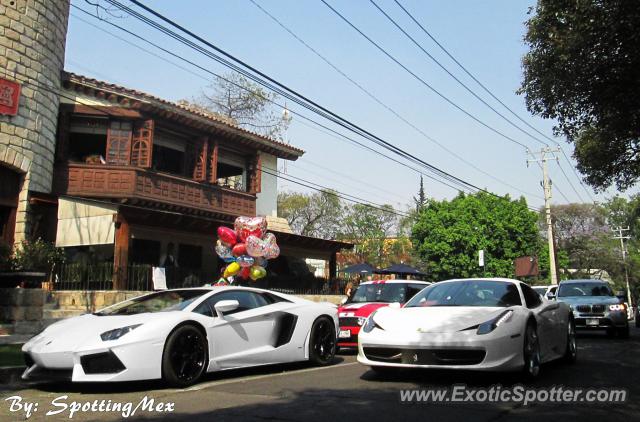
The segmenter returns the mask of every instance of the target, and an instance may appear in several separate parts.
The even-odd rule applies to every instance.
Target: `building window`
[[[71,121],[69,137],[69,149],[68,151],[69,161],[82,163],[105,164],[105,154],[107,142],[107,135],[108,121],[104,119],[74,116]]]
[[[108,164],[115,165],[130,165],[130,159],[132,132],[132,123],[125,121],[111,121],[109,127],[107,134],[106,161]]]
[[[237,165],[218,162],[217,169],[217,185],[231,189],[244,191],[246,190],[245,177],[246,172],[244,168]]]
[[[152,153],[153,161],[152,168],[157,171],[169,173],[177,175],[184,176],[185,174],[184,168],[185,156],[184,152],[171,148],[156,144],[154,144],[153,147],[153,155]]]

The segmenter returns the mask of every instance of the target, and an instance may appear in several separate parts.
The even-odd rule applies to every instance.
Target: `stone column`
[[[16,116],[0,115],[0,164],[5,166],[23,175],[23,180],[16,217],[14,241],[19,243],[29,232],[28,191],[51,193],[59,98],[57,93],[61,87],[61,73],[64,63],[65,47],[69,10],[69,0],[0,0],[0,78],[21,83],[18,112]]]

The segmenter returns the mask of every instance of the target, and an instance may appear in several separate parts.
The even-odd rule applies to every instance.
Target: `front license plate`
[[[586,325],[591,326],[598,326],[599,324],[599,320],[597,319],[587,319],[586,321]]]
[[[339,334],[339,338],[347,338],[351,337],[351,333],[350,330],[340,330]]]

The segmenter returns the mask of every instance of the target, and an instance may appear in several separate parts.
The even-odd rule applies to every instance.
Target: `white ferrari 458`
[[[337,308],[333,304],[312,302],[301,298],[260,289],[227,286],[206,288],[178,289],[152,293],[125,301],[91,314],[86,314],[57,322],[27,342],[23,347],[27,368],[23,375],[24,379],[43,377],[60,377],[79,382],[131,381],[162,378],[171,385],[182,387],[196,383],[205,372],[252,366],[308,360],[317,365],[329,365],[334,357],[338,326]]]
[[[544,299],[529,286],[517,280],[495,278],[497,279],[461,279],[438,282],[422,290],[402,307],[396,305],[379,309],[368,318],[360,332],[357,360],[378,372],[385,372],[402,367],[480,370],[489,371],[513,371],[522,370],[527,378],[537,377],[541,364],[559,358],[572,362],[576,359],[576,347],[575,326],[570,308],[566,304]]]

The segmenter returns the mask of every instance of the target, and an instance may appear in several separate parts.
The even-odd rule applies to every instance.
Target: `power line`
[[[443,94],[432,86],[388,52],[356,26],[344,16],[330,5],[324,0],[319,0],[324,4],[353,29],[373,45],[387,57],[398,65],[404,70],[429,89],[448,103],[481,125],[505,139],[528,150],[528,146],[524,144],[496,129],[469,112]]]
[[[314,112],[353,132],[366,138],[400,156],[421,165],[431,171],[435,174],[446,179],[455,184],[459,184],[464,189],[473,189],[480,190],[497,197],[499,196],[484,189],[481,189],[467,182],[437,168],[405,152],[383,140],[377,143],[378,138],[361,129],[342,118],[338,116],[341,120],[337,120],[305,104],[300,102],[297,98],[293,98],[293,101]],[[288,98],[292,98],[289,94],[284,92],[230,63],[179,35],[173,32],[115,1],[109,0],[108,1],[135,17],[175,39],[200,52],[212,58],[220,63],[237,71],[268,88],[282,94]],[[376,153],[391,159],[409,168],[432,179],[434,178],[427,175],[407,165],[389,157],[346,136],[327,127],[305,117],[301,117],[356,143]],[[212,73],[208,70],[175,54],[157,45],[142,37],[114,24],[111,22],[107,22],[150,44],[203,70]],[[452,186],[440,180],[434,179],[439,182],[454,188]],[[98,19],[103,20],[85,11],[84,12]]]
[[[352,195],[343,193],[331,188],[294,176],[285,177],[280,175],[276,169],[271,169],[266,166],[262,166],[262,170],[266,173],[290,182],[318,191],[330,191],[338,197],[350,202],[366,206],[398,216],[407,218],[409,214],[393,209],[389,210],[383,206],[359,197]],[[78,102],[83,105],[90,108],[113,117],[119,117],[118,115],[111,112],[107,109],[98,107],[90,103],[84,102],[76,97],[69,96],[58,90],[27,79],[15,78],[23,84],[29,85],[48,92],[71,101]],[[8,70],[1,70],[5,75],[9,76]]]
[[[291,113],[333,134],[331,135],[374,153],[399,164],[429,179],[433,180],[457,191],[462,190],[470,190],[467,186],[461,184],[457,187],[423,172],[418,169],[385,154],[312,119],[294,110],[290,110]],[[74,5],[71,5],[75,8],[92,17],[117,28],[145,42],[162,51],[210,74],[235,86],[238,88],[250,91],[247,87],[238,84],[195,63],[152,42],[145,38],[109,21],[103,19]],[[99,27],[87,22],[90,25],[148,53],[203,79],[209,81],[206,77],[183,67],[169,60],[131,42]],[[285,107],[285,106],[273,100],[266,98],[266,100],[280,107]],[[315,130],[324,131],[312,126]]]
[[[445,178],[454,183],[460,183],[474,189],[481,190],[491,195],[500,196],[478,187],[443,170],[407,152],[318,104],[246,63],[240,60],[173,21],[136,0],[130,1],[155,16],[207,46],[222,54],[243,67],[240,67],[190,41],[161,25],[134,11],[115,0],[106,0],[112,4],[118,6],[123,10],[151,26],[212,58],[222,64],[240,73],[271,90],[351,131],[404,158],[414,162]],[[261,77],[255,76],[254,73]]]
[[[591,200],[594,204],[596,202],[594,198],[589,191],[583,182],[581,177],[577,173],[575,168],[572,164],[563,148],[558,144],[557,144],[565,159],[569,165],[580,184],[583,188],[587,195]]]
[[[569,184],[575,193],[577,195],[581,202],[584,202],[584,200],[580,194],[578,192],[573,184],[568,177],[560,163],[558,161],[558,165],[562,173]]]
[[[369,0],[372,5],[383,15],[401,32],[426,55],[453,79],[467,91],[484,105],[495,113],[512,126],[536,141],[544,145],[548,145],[547,143],[532,135],[513,122],[488,103],[474,91],[456,76],[433,56],[405,30],[388,14],[373,0]]]
[[[476,83],[495,100],[515,117],[528,127],[554,144],[559,148],[580,184],[586,193],[590,198],[593,203],[595,200],[583,182],[581,177],[577,173],[573,165],[567,156],[565,151],[557,141],[551,138],[533,126],[514,111],[501,100],[475,76],[438,41],[398,0],[393,0],[399,7],[434,43]]]
[[[392,108],[339,68],[306,42],[272,14],[254,0],[248,0],[278,25],[304,46],[351,83],[377,103],[386,109],[399,119],[419,133],[428,140],[434,143],[442,149],[477,171],[506,186],[518,192],[535,197],[539,199],[544,199],[540,196],[524,191],[519,188],[504,181],[483,170],[448,148],[402,116],[396,110]]]

